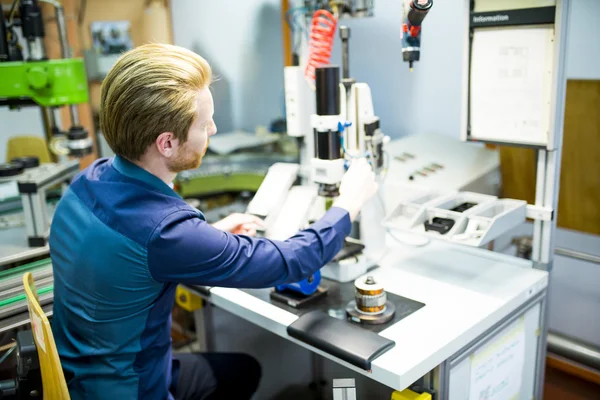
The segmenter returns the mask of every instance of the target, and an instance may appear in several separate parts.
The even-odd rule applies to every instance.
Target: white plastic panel
[[[451,367],[449,375],[449,400],[478,400],[484,398],[491,400],[502,400],[506,399],[531,400],[534,394],[537,354],[541,304],[537,303],[513,322],[491,337],[487,338],[482,347],[468,349],[467,353],[460,355],[466,357]],[[523,362],[517,364],[522,366],[522,372],[520,376],[519,390],[515,397],[511,397],[516,393],[508,393],[511,386],[510,378],[515,378],[515,374],[507,374],[503,376],[495,375],[489,381],[488,397],[470,397],[471,383],[474,379],[471,375],[475,354],[493,350],[495,345],[502,344],[507,335],[511,335],[519,324],[522,324],[524,343],[522,352]]]
[[[527,205],[525,201],[509,199],[498,199],[497,197],[470,192],[453,192],[443,195],[432,191],[418,194],[406,200],[401,201],[385,218],[384,223],[386,227],[410,233],[414,233],[437,239],[475,247],[481,247],[510,230],[525,222],[527,209]],[[434,220],[438,218],[454,220],[452,227],[445,232],[438,232],[434,230],[426,230],[425,224],[438,223],[438,227],[442,222]]]
[[[299,165],[290,163],[275,163],[269,169],[262,183],[257,192],[249,204],[247,210],[248,213],[260,216],[265,217],[275,212],[278,206],[282,205],[287,195],[288,191],[297,178],[299,170]]]
[[[280,211],[275,218],[268,216],[265,221],[267,228],[266,233],[266,237],[275,240],[285,240],[293,236],[307,225],[310,211],[317,196],[317,186],[293,186],[290,190]]]

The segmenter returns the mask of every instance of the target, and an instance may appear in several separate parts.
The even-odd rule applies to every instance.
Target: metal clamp
[[[534,205],[527,205],[526,217],[536,220],[543,221],[552,221],[554,218],[554,210],[550,208],[543,207]]]

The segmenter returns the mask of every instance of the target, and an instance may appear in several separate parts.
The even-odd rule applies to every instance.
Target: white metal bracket
[[[554,210],[550,208],[540,206],[532,205],[527,205],[526,217],[532,219],[540,221],[552,221],[554,217]]]

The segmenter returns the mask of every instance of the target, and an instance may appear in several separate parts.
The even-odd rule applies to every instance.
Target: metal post
[[[355,380],[351,378],[345,379],[333,379],[333,400],[356,400],[356,393]]]
[[[58,3],[54,2],[52,3],[55,7],[56,19],[61,49],[61,57],[66,59],[71,57],[69,43],[68,43],[66,23],[64,13],[64,8]]]
[[[341,26],[339,32],[342,43],[342,72],[343,70],[342,79],[350,79],[349,70],[349,48],[350,28],[346,26]]]
[[[551,290],[549,285],[544,299],[540,305],[540,317],[537,355],[534,388],[534,400],[543,400],[543,394],[546,362],[547,346],[548,318],[548,296]]]
[[[40,107],[41,112],[44,125],[45,138],[47,142],[47,146],[49,145],[53,135],[53,127],[56,126],[56,121],[54,111],[51,107]],[[58,157],[54,152],[50,151],[50,162],[58,162]]]
[[[79,127],[80,125],[79,115],[77,105],[72,105],[74,104],[70,105],[71,123],[73,127]]]
[[[66,59],[71,58],[72,55],[68,40],[66,22],[65,18],[64,9],[62,5],[56,1],[46,0],[50,4],[54,5],[55,9],[57,27],[59,36],[59,40],[61,48],[61,58]],[[71,124],[75,127],[79,127],[80,123],[78,109],[76,105],[71,105],[69,106],[71,117]]]
[[[537,154],[537,165],[536,186],[535,205],[543,206],[545,189],[546,168],[547,150],[539,150]],[[542,238],[542,220],[535,220],[533,227],[532,250],[532,255],[531,259],[535,262],[541,259],[541,244],[540,242]]]
[[[193,349],[196,351],[204,352],[208,351],[208,346],[206,341],[207,337],[206,332],[206,322],[204,316],[205,306],[194,311],[194,320],[195,324],[196,340],[197,348]]]
[[[554,237],[556,226],[556,213],[558,202],[560,175],[566,87],[566,75],[565,71],[566,61],[567,28],[569,9],[569,2],[565,0],[557,0],[556,6],[555,31],[554,66],[555,75],[552,91],[553,113],[554,117],[551,121],[548,149],[539,151],[536,193],[536,205],[549,208],[555,211],[551,221],[543,221],[539,223],[539,229],[534,229],[534,237],[532,259],[537,266],[546,269],[550,269],[553,257]]]
[[[316,386],[316,398],[320,399],[327,398],[325,394],[326,381],[324,379],[324,359],[318,353],[311,352],[312,379],[312,383]]]
[[[554,243],[557,218],[558,199],[560,179],[561,158],[566,88],[566,75],[565,71],[566,59],[567,30],[569,10],[569,0],[556,0],[556,14],[554,24],[554,84],[552,90],[553,117],[549,131],[549,139],[547,149],[539,151],[536,190],[536,204],[554,210],[553,218],[549,221],[536,221],[534,226],[532,260],[535,267],[546,270],[550,272],[552,268]],[[536,379],[535,399],[543,399],[547,335],[548,331],[548,307],[546,299],[543,303],[541,312],[540,329],[540,341]],[[547,295],[551,290],[551,285],[549,284]]]

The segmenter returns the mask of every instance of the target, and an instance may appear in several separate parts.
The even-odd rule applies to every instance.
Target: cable
[[[81,0],[79,9],[78,16],[77,21],[78,19],[78,24],[81,25],[83,21],[85,14],[87,6],[87,0]]]
[[[11,8],[9,12],[9,16],[7,24],[12,25],[12,22],[17,6],[20,2],[20,0],[14,0],[11,6]]]
[[[423,247],[427,245],[431,242],[431,239],[427,238],[423,238],[426,240],[422,243],[413,243],[407,242],[407,241],[397,237],[392,231],[392,228],[386,228],[386,232],[397,242],[404,245],[411,247]]]
[[[384,151],[383,154],[384,160],[384,164],[381,175],[382,183],[384,183],[387,177],[389,169],[389,164],[390,156],[388,151]]]
[[[38,1],[47,3],[52,5],[56,8],[62,7],[61,3],[59,1],[53,0],[38,0]]]
[[[2,364],[8,357],[16,348],[16,343],[15,346],[11,347],[0,359],[0,364]]]
[[[333,44],[335,37],[337,22],[337,17],[326,10],[318,10],[314,13],[311,25],[309,47],[309,55],[305,71],[305,78],[310,86],[314,91],[314,86],[316,69],[324,65],[329,64],[331,56]]]
[[[306,17],[309,13],[309,9],[306,7],[294,7],[289,9],[286,13],[286,22],[292,32],[293,36],[293,43],[292,47],[294,53],[297,53],[299,48],[301,45],[303,37],[305,37],[307,42],[309,38],[308,29],[305,28],[306,22]],[[301,19],[305,21],[299,20]]]

